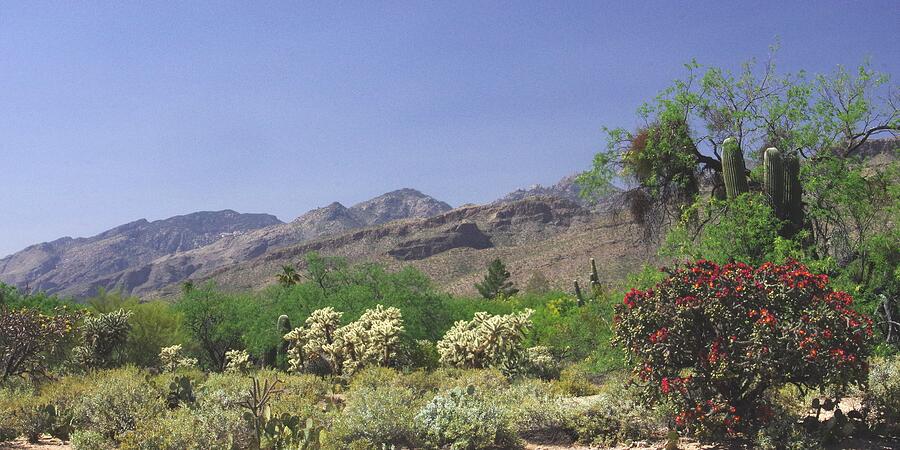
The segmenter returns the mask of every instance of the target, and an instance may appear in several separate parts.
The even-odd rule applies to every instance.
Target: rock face
[[[59,292],[68,287],[147,263],[163,256],[191,250],[208,245],[226,237],[239,236],[249,231],[282,223],[276,217],[265,214],[242,214],[229,210],[211,212],[200,212],[151,222],[143,219],[116,227],[92,237],[75,239],[67,237],[52,242],[35,245],[0,260],[0,280],[7,283],[52,293]]]
[[[489,238],[479,230],[477,224],[470,222],[465,222],[453,226],[433,236],[418,238],[402,242],[393,249],[388,251],[388,254],[400,260],[406,261],[424,259],[439,253],[456,248],[486,249],[492,246]]]
[[[591,256],[606,257],[614,260],[600,268],[601,272],[619,275],[625,266],[630,270],[642,255],[635,251],[632,238],[627,231],[631,225],[616,218],[604,216],[564,199],[552,197],[534,197],[514,202],[460,207],[431,217],[396,221],[323,237],[296,244],[270,249],[260,256],[223,267],[193,278],[197,282],[212,281],[224,289],[235,290],[255,289],[275,282],[274,276],[284,264],[295,264],[302,270],[304,254],[312,251],[346,258],[351,262],[380,262],[392,270],[411,265],[423,271],[439,285],[451,291],[466,293],[473,289],[472,284],[483,276],[487,262],[496,257],[502,257],[516,276],[525,278],[537,270],[561,280],[571,279],[584,269]],[[177,286],[165,286],[159,290],[146,292],[147,297],[166,297],[178,294]]]
[[[142,220],[120,226],[90,238],[64,238],[53,242],[35,245],[0,261],[0,281],[21,287],[69,296],[86,297],[94,294],[98,288],[120,289],[129,294],[141,295],[191,279],[205,279],[218,270],[263,256],[271,250],[394,220],[424,218],[449,210],[450,206],[413,189],[400,189],[347,208],[338,202],[305,213],[289,223],[283,223],[271,215],[240,214],[230,211],[196,213],[153,222]]]

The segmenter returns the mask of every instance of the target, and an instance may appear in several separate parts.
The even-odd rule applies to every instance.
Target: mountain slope
[[[243,215],[230,211],[215,213],[196,213],[153,222],[142,220],[118,227],[91,238],[67,238],[30,247],[0,261],[0,281],[15,285],[69,296],[82,297],[93,295],[98,288],[121,289],[127,293],[140,295],[193,278],[201,278],[218,269],[252,259],[272,249],[402,218],[427,217],[450,209],[449,205],[412,189],[400,189],[347,208],[338,202],[308,212],[289,223],[282,223],[273,216]]]
[[[114,273],[136,265],[144,264],[162,256],[190,250],[207,245],[226,237],[240,235],[248,231],[281,223],[276,217],[265,214],[242,214],[229,210],[210,212],[199,212],[151,222],[143,219],[116,227],[92,237],[75,239],[67,237],[50,242],[35,245],[0,260],[0,280],[11,284],[54,293],[86,280]]]
[[[517,201],[462,207],[428,218],[400,220],[273,249],[243,261],[221,266],[204,276],[193,278],[196,282],[213,281],[224,289],[257,289],[275,282],[274,276],[284,264],[302,265],[303,255],[310,251],[344,257],[353,262],[380,262],[391,268],[411,265],[424,271],[441,287],[453,293],[474,294],[473,283],[482,277],[487,263],[495,257],[502,257],[513,275],[513,280],[521,286],[537,271],[554,280],[572,280],[587,270],[587,263],[591,257],[597,257],[602,279],[616,280],[642,262],[652,251],[636,243],[633,223],[617,215],[592,211],[565,199],[550,197],[530,197]],[[154,291],[143,292],[148,297],[177,295],[178,286],[170,285]],[[568,284],[557,288],[568,289]]]

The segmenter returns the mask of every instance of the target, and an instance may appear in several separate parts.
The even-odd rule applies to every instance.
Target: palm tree
[[[283,265],[282,268],[282,272],[276,275],[276,277],[279,283],[283,286],[290,286],[298,284],[301,280],[301,276],[295,269],[292,265]]]

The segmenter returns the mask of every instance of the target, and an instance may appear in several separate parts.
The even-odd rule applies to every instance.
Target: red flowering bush
[[[670,276],[648,291],[631,290],[617,308],[615,344],[625,349],[627,361],[644,387],[643,395],[650,404],[668,403],[676,409],[675,424],[678,428],[715,434],[747,431],[766,424],[773,413],[766,400],[769,389],[790,383],[807,389],[833,386],[840,390],[865,380],[872,329],[871,319],[850,309],[852,298],[847,293],[830,290],[827,276],[811,273],[797,261],[779,265],[767,263],[755,268],[738,262],[721,266],[701,260],[669,272]]]

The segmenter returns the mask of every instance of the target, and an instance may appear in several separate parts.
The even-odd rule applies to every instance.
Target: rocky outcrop
[[[480,231],[475,223],[465,222],[453,226],[436,235],[403,241],[394,248],[388,251],[388,254],[399,260],[407,261],[423,259],[454,248],[461,248],[484,249],[492,246],[489,237]]]

